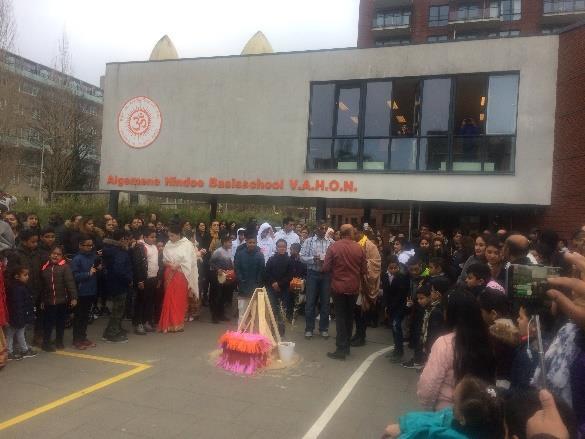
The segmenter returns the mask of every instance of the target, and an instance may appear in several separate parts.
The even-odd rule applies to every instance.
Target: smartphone
[[[511,264],[506,273],[506,282],[509,298],[514,299],[534,301],[542,300],[546,298],[546,292],[549,288],[548,282],[548,278],[553,277],[559,277],[561,272],[561,268],[538,265],[527,265]]]

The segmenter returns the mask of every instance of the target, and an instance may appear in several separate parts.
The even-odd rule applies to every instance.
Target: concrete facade
[[[105,79],[104,117],[100,188],[107,189],[184,193],[248,195],[351,199],[469,202],[533,205],[550,205],[552,177],[550,166],[553,156],[558,36],[460,42],[450,44],[273,54],[269,55],[108,64]],[[310,88],[311,81],[320,81],[499,72],[520,72],[520,81],[515,169],[514,175],[408,174],[367,174],[363,172],[306,172],[306,161]],[[139,150],[123,143],[118,131],[118,117],[125,102],[136,96],[146,96],[158,105],[162,119],[160,133],[152,144]],[[235,184],[231,179],[270,182],[276,189],[219,188],[209,184],[212,177]],[[336,181],[344,191],[334,190]],[[306,190],[298,190],[307,179]],[[298,186],[294,189],[291,180],[297,180]]]

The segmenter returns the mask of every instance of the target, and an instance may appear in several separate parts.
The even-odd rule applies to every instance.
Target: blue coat
[[[131,284],[133,280],[133,272],[130,257],[128,251],[121,246],[118,242],[108,239],[104,239],[103,256],[107,291],[110,296],[116,296],[128,293]]]
[[[90,275],[90,270],[94,265],[96,258],[96,253],[78,252],[72,260],[71,267],[77,286],[77,292],[78,296],[93,296],[97,294],[97,274]]]
[[[452,408],[447,408],[437,412],[412,412],[400,417],[399,422],[401,432],[400,439],[468,439],[468,437],[455,429],[453,421],[453,412]]]
[[[27,285],[18,281],[11,281],[7,286],[7,303],[10,326],[17,329],[22,329],[26,324],[34,323],[34,305],[31,292]]]

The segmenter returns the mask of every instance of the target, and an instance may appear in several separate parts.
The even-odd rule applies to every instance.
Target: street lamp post
[[[39,183],[39,204],[43,206],[43,199],[42,195],[43,181],[44,161],[44,155],[45,147],[46,146],[42,145],[41,156],[40,176]]]

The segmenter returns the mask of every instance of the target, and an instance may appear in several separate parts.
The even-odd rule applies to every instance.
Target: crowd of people
[[[175,218],[164,225],[155,214],[134,216],[127,224],[119,224],[111,214],[96,219],[76,215],[64,222],[56,213],[42,226],[37,215],[4,211],[0,223],[0,328],[0,338],[8,359],[15,361],[38,355],[31,345],[49,352],[64,348],[65,327],[72,326],[72,345],[82,351],[96,346],[87,336],[88,324],[101,315],[109,319],[102,338],[106,342],[127,343],[129,333],[123,326],[124,319],[132,319],[133,333],[140,337],[152,332],[182,332],[185,324],[199,318],[202,306],[209,306],[212,323],[218,324],[242,316],[255,289],[265,286],[282,336],[288,323],[304,315],[306,341],[316,336],[328,339],[331,320],[336,326],[335,350],[326,354],[333,360],[345,360],[352,349],[367,344],[367,328],[385,325],[394,342],[388,361],[418,371],[417,397],[426,412],[408,413],[386,428],[386,437],[504,438],[547,437],[585,437],[585,229],[577,231],[570,242],[560,240],[556,232],[535,230],[526,235],[501,229],[471,235],[459,230],[449,233],[423,226],[410,237],[393,230],[376,231],[368,225],[345,224],[335,230],[322,222],[311,228],[288,217],[277,226],[252,220],[242,227],[222,221],[193,223]],[[560,276],[548,279],[547,295],[537,300],[511,299],[507,277],[511,265],[538,265],[559,267]],[[26,327],[31,327],[32,340],[28,341]]]

